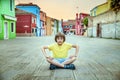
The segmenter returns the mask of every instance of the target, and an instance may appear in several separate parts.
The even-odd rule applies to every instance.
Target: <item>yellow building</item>
[[[54,19],[50,17],[47,16],[47,20],[46,29],[46,35],[52,35],[54,24]]]
[[[90,11],[90,15],[92,16],[96,16],[109,10],[110,10],[110,6],[111,0],[107,0],[107,2],[99,5],[95,7]]]

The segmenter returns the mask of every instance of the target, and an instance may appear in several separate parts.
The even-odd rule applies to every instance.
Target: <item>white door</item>
[[[4,24],[4,39],[8,39],[8,23],[6,21]]]

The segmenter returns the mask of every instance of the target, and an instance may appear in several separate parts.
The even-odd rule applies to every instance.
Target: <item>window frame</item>
[[[11,28],[11,32],[14,33],[15,31],[15,27],[14,22],[11,22],[10,26]],[[12,26],[12,24],[13,24],[13,25]]]
[[[2,22],[0,22],[0,33],[2,33]]]
[[[13,11],[13,0],[10,0],[10,11]]]

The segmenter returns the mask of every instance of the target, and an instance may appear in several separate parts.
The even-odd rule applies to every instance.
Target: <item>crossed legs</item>
[[[47,61],[51,64],[55,65],[59,67],[62,67],[63,68],[65,64],[69,64],[73,63],[76,59],[76,57],[71,57],[73,58],[70,58],[61,63],[57,62],[52,59],[49,59],[48,57]]]

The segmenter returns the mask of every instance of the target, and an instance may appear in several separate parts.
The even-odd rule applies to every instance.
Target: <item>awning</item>
[[[5,19],[12,20],[16,21],[17,19],[17,18],[12,16],[6,15],[3,14],[3,16]]]

